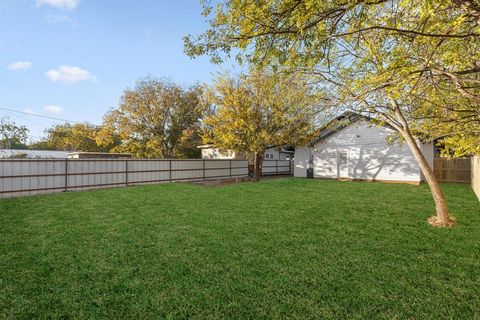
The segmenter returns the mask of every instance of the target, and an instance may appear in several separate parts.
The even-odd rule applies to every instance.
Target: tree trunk
[[[254,158],[254,170],[253,181],[255,182],[259,182],[262,172],[262,168],[263,154],[265,153],[255,153]]]
[[[428,221],[432,226],[441,227],[448,227],[453,225],[454,221],[449,216],[447,204],[445,196],[441,189],[440,185],[433,172],[416,142],[408,128],[406,128],[400,132],[403,136],[407,144],[410,148],[418,163],[428,185],[432,193],[434,199],[436,210],[436,216],[430,217]]]

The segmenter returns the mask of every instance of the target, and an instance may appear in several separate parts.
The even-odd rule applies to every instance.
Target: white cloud
[[[62,14],[60,15],[51,13],[47,13],[49,14],[45,15],[45,20],[50,23],[67,23],[72,21],[72,19],[67,15]]]
[[[32,115],[36,114],[35,110],[34,110],[30,108],[26,108],[25,107],[24,112],[30,115]]]
[[[37,7],[38,6],[40,6],[47,5],[57,9],[64,10],[72,11],[73,10],[77,7],[80,0],[36,0]]]
[[[55,82],[61,81],[59,82],[73,83],[81,81],[94,81],[96,80],[95,76],[91,74],[88,70],[83,69],[73,66],[63,65],[55,69],[49,70],[45,75],[51,80]]]
[[[61,107],[53,105],[49,105],[44,108],[43,109],[44,112],[50,114],[57,114],[55,115],[62,114],[64,111],[65,110]]]
[[[20,62],[15,62],[8,65],[6,69],[16,71],[20,70],[24,70],[28,69],[32,67],[32,62],[28,61],[18,61]]]

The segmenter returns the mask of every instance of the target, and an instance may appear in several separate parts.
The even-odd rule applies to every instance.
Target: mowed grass
[[[442,318],[463,319],[480,317],[480,206],[468,185],[444,185],[451,212],[457,220],[457,226],[451,229],[434,229],[427,224],[427,218],[435,212],[428,187],[374,183],[327,181],[287,178],[212,187],[184,184],[169,184],[0,200],[0,318],[213,318],[295,318],[299,319],[338,318],[398,318],[435,319]]]

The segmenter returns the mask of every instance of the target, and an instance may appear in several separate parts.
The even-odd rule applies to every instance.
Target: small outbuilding
[[[394,134],[395,130],[387,126],[376,125],[369,118],[353,113],[346,113],[335,119],[324,127],[317,139],[308,146],[295,148],[294,177],[307,177],[307,169],[313,169],[313,178],[320,178],[379,181],[418,184],[424,180],[421,170],[414,156],[407,145],[398,142],[392,143],[387,142],[388,137]],[[429,165],[433,168],[435,150],[433,142],[417,142]]]

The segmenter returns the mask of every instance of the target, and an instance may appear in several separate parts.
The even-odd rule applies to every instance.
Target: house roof
[[[119,153],[99,152],[86,152],[81,151],[77,152],[71,152],[67,154],[67,158],[69,158],[76,155],[77,156],[81,157],[82,156],[93,158],[97,157],[101,158],[102,157],[106,157],[104,158],[110,157],[115,158],[113,157],[131,158],[133,154],[123,153]]]
[[[314,144],[321,140],[323,140],[354,123],[360,120],[364,120],[371,121],[375,119],[358,113],[352,112],[346,112],[333,119],[324,125],[320,130],[319,136],[311,143]]]
[[[281,146],[269,146],[267,149],[267,150],[273,148],[279,147],[279,152],[286,153],[292,153],[290,154],[296,153],[292,150],[287,150],[290,148],[292,148],[292,146],[288,145],[283,145]],[[205,145],[200,145],[196,147],[199,149],[207,149],[214,148],[216,147],[212,144],[203,144]]]

